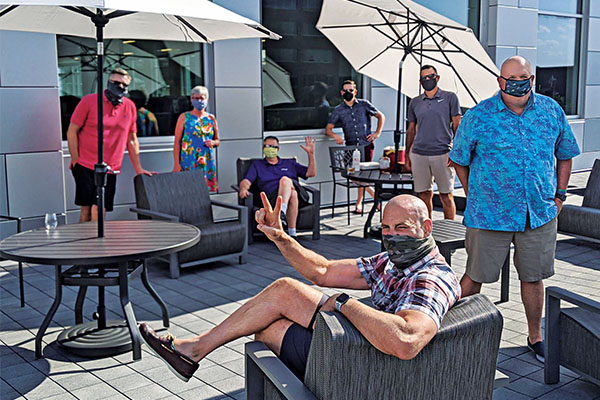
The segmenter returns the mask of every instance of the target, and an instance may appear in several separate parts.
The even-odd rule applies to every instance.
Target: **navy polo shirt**
[[[430,98],[424,93],[412,99],[409,104],[407,115],[408,122],[416,122],[417,126],[417,131],[411,151],[418,155],[431,156],[446,154],[450,151],[453,138],[453,133],[451,127],[452,117],[461,114],[459,101],[455,93],[438,89],[434,96]]]
[[[264,158],[253,162],[248,170],[245,178],[252,183],[256,182],[259,190],[269,194],[277,190],[279,186],[279,182],[282,177],[286,176],[297,182],[299,177],[307,180],[307,175],[308,167],[298,163],[294,158],[283,159],[278,157],[279,162],[275,164],[271,164]]]
[[[343,131],[346,145],[358,145],[362,146],[372,144],[367,140],[367,136],[371,133],[371,118],[379,112],[369,101],[357,98],[351,107],[344,102],[334,108],[327,123],[335,125],[340,121]]]

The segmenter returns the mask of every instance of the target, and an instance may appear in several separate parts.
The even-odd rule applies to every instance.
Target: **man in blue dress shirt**
[[[333,137],[338,145],[344,144],[344,139],[347,146],[365,146],[364,157],[364,161],[372,161],[374,150],[374,140],[379,137],[383,128],[385,120],[384,114],[378,110],[367,100],[355,98],[358,93],[355,82],[351,80],[345,80],[342,85],[341,94],[343,99],[342,103],[334,108],[326,126],[326,135]],[[364,188],[359,188],[355,209],[355,213],[362,213],[362,204],[364,196]],[[341,123],[344,138],[332,131],[337,122]],[[375,132],[371,133],[371,117],[375,117],[378,121],[377,127]],[[372,197],[374,194],[370,187],[366,189]]]
[[[483,101],[466,113],[456,135],[450,157],[467,196],[467,205],[464,222],[467,228],[466,245],[468,256],[466,272],[461,281],[462,296],[479,293],[482,283],[496,282],[512,242],[515,248],[514,261],[521,284],[521,295],[528,323],[528,346],[539,360],[543,360],[541,324],[544,295],[543,280],[553,275],[557,228],[557,217],[563,205],[572,165],[572,158],[581,153],[562,109],[553,99],[531,92],[534,79],[529,62],[524,57],[514,56],[503,63],[498,81],[501,91],[496,95]]]

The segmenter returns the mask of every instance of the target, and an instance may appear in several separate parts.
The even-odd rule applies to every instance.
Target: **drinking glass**
[[[45,226],[47,230],[52,230],[57,228],[58,222],[57,218],[56,213],[46,213],[45,216]]]

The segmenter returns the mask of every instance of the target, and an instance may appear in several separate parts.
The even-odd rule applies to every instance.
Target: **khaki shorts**
[[[440,193],[445,194],[452,193],[454,186],[454,181],[455,173],[454,168],[448,167],[448,153],[434,156],[427,156],[416,154],[411,151],[409,155],[411,162],[411,166],[414,184],[414,192],[420,193],[433,190],[433,182],[434,178]]]
[[[510,249],[510,244],[514,243],[514,264],[518,273],[519,280],[525,282],[535,282],[545,279],[554,275],[554,261],[557,232],[557,221],[555,217],[552,221],[534,230],[530,228],[528,223],[524,232],[496,231],[472,228],[467,228],[465,244],[468,255],[466,273],[473,281],[481,283],[490,283],[498,280],[504,262]]]

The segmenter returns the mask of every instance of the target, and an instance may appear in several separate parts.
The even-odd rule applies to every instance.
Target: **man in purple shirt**
[[[282,197],[281,219],[283,224],[287,224],[289,236],[296,236],[296,224],[299,208],[308,202],[308,192],[298,183],[298,178],[307,179],[316,175],[316,165],[314,153],[314,139],[310,137],[305,137],[305,145],[300,146],[308,155],[308,167],[303,165],[292,159],[282,159],[278,157],[279,141],[276,136],[269,136],[264,139],[263,146],[264,158],[253,162],[248,171],[245,178],[241,181],[239,194],[240,198],[248,198],[250,186],[256,181],[259,190],[266,193],[270,203],[274,205],[278,196]]]

